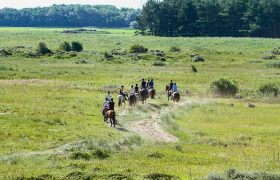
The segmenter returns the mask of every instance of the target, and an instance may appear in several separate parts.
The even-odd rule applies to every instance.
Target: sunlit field
[[[280,86],[280,55],[274,55],[271,51],[280,46],[279,39],[245,38],[216,38],[202,37],[184,38],[180,37],[174,38],[143,36],[134,35],[134,30],[126,29],[103,29],[74,33],[61,33],[67,28],[0,28],[0,179],[149,179],[213,179],[227,175],[233,172],[241,176],[245,174],[251,177],[253,173],[265,172],[270,177],[279,178],[280,160],[280,98],[269,94],[263,94],[258,90],[262,85],[272,83]],[[131,85],[140,84],[142,78],[154,78],[157,94],[155,100],[148,99],[146,104],[139,104],[135,107],[116,108],[118,124],[117,128],[112,128],[103,121],[101,110],[107,91],[112,91],[115,101],[121,84],[128,92]],[[155,122],[162,131],[177,139],[169,142],[161,141],[134,131],[138,122],[142,120]],[[218,97],[210,90],[210,84],[221,77],[238,83],[239,92],[233,97]],[[57,51],[63,41],[80,41],[83,45],[85,51],[72,54],[62,54]],[[171,79],[178,84],[182,99],[177,103],[167,101],[165,86]],[[30,53],[35,52],[39,42],[44,42],[55,54],[36,57],[30,57]],[[139,44],[149,49],[147,53],[140,54],[130,53],[130,47],[135,44]],[[193,62],[196,56],[203,58],[205,62]],[[107,59],[104,55],[105,51],[113,57]],[[180,49],[175,52],[170,49],[174,46]],[[13,53],[8,55],[2,50],[8,50]],[[197,72],[192,71],[192,66],[196,66]],[[162,138],[160,133],[157,137]]]

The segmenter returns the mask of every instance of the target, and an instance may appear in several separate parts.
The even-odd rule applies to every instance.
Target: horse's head
[[[169,89],[169,85],[166,85],[166,91],[170,90]]]

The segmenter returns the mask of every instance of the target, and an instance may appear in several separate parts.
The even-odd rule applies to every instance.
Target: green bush
[[[280,68],[280,62],[276,62],[272,63],[266,65],[269,67],[274,68]]]
[[[76,41],[71,43],[72,49],[71,47],[72,51],[80,52],[83,51],[83,45],[79,42]]]
[[[41,55],[52,54],[52,51],[47,47],[46,43],[42,42],[40,42],[37,49],[37,53]]]
[[[218,80],[217,80],[213,82],[212,82],[210,86],[212,91],[216,94],[218,94],[224,96],[235,96],[238,91],[238,87],[236,83],[234,82],[230,82],[232,81],[222,78]]]
[[[218,174],[216,173],[208,175],[207,180],[278,180],[280,179],[280,175],[278,174],[271,174],[264,172],[243,172],[233,169],[229,169],[223,174]]]
[[[166,66],[166,63],[162,62],[158,61],[160,62],[155,62],[154,61],[153,66]]]
[[[180,52],[181,50],[179,47],[175,46],[171,46],[170,49],[171,52]]]
[[[111,54],[106,51],[105,53],[104,51],[104,56],[106,60],[112,60],[113,58],[112,54]]]
[[[60,45],[59,49],[63,51],[67,51],[68,52],[72,50],[70,43],[66,42],[64,42]]]
[[[272,83],[267,83],[269,84],[265,84],[259,87],[259,92],[262,94],[268,95],[271,94],[275,96],[278,96],[279,92],[280,91],[278,86],[276,84]]]
[[[130,47],[130,53],[144,53],[148,52],[148,49],[141,45],[137,44],[136,44]]]
[[[197,68],[193,65],[191,65],[192,71],[192,72],[197,73],[198,72]]]
[[[95,158],[102,159],[106,159],[110,157],[109,151],[102,149],[96,149],[92,154]]]

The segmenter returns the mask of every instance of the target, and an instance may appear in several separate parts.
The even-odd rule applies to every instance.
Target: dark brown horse
[[[141,88],[140,94],[140,98],[142,102],[143,105],[145,103],[147,98],[148,98],[148,90],[144,88],[142,90]]]
[[[108,110],[106,113],[106,114],[107,123],[109,118],[111,125],[111,127],[114,126],[115,128],[116,124],[115,111],[113,110]]]
[[[135,106],[137,103],[137,99],[136,95],[132,94],[134,95],[130,95],[129,100],[129,106]]]
[[[166,85],[166,89],[168,100],[169,102],[171,95],[172,97],[172,91],[170,89],[170,85]]]
[[[180,98],[180,94],[178,92],[174,92],[173,94],[172,92],[171,99],[175,102],[179,102]]]
[[[149,98],[154,99],[155,97],[156,92],[154,88],[151,88],[151,90],[150,88],[148,92]]]

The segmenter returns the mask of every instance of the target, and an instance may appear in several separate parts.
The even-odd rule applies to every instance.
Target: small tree
[[[141,45],[137,44],[136,44],[130,47],[130,53],[144,53],[148,52],[148,49]]]
[[[278,95],[280,91],[279,88],[276,84],[272,83],[267,83],[269,84],[265,84],[259,87],[259,91],[261,94],[265,94],[266,95],[271,94],[275,96],[279,96]]]
[[[212,92],[215,92],[213,93],[218,94],[224,96],[235,96],[235,95],[238,91],[238,87],[236,83],[234,82],[230,82],[232,81],[222,78],[220,79],[215,81],[211,83],[210,87],[211,87]]]
[[[46,44],[47,43],[41,42],[40,42],[37,49],[37,53],[41,55],[51,54],[52,52],[50,49],[49,50]]]
[[[72,47],[72,51],[80,52],[83,51],[83,45],[79,42],[75,42],[77,41],[71,43]]]
[[[181,50],[179,47],[175,46],[171,46],[170,49],[171,52],[180,52]]]
[[[69,50],[70,52],[72,48],[71,47],[70,43],[67,42],[63,42],[60,46],[60,48],[58,49],[69,52]]]

